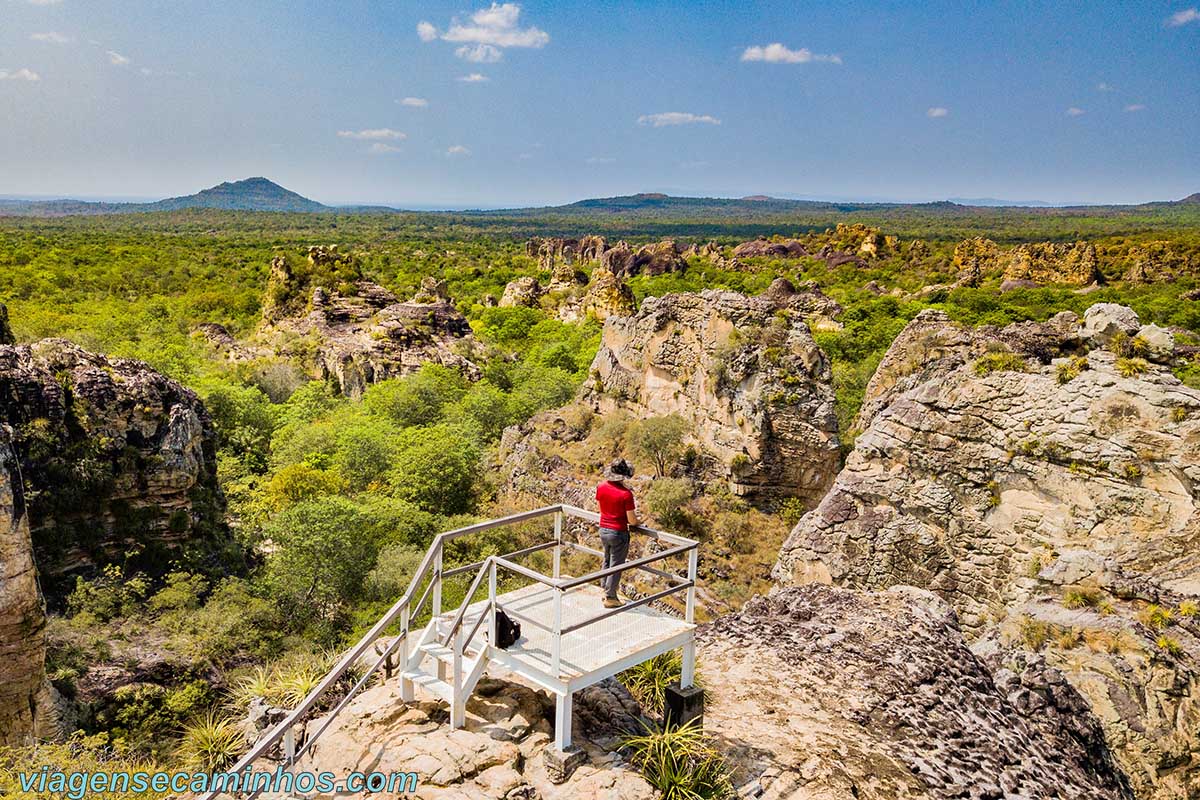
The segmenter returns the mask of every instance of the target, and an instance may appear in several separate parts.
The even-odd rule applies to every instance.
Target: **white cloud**
[[[29,38],[33,41],[54,44],[67,44],[74,41],[72,37],[53,31],[39,33],[32,33]]]
[[[1100,82],[1097,86],[1097,90],[1103,92],[1108,92],[1115,91],[1115,87],[1107,82]]]
[[[467,147],[460,145],[453,145],[447,149],[446,154],[449,157],[464,156],[468,156],[472,153]]]
[[[658,127],[672,126],[701,123],[715,125],[720,125],[722,121],[710,115],[700,115],[684,112],[664,112],[640,116],[637,121],[639,125]]]
[[[527,152],[518,154],[517,159],[522,161],[529,160],[533,159],[533,154]]]
[[[417,97],[406,97],[398,101],[399,104],[406,107],[420,108],[424,108],[428,106],[428,102],[426,99]]]
[[[487,76],[479,73],[472,73],[467,75],[457,78],[458,81],[468,83],[479,83],[486,82],[490,80]]]
[[[366,153],[373,155],[387,155],[401,152],[402,148],[382,142],[375,142],[368,147]]]
[[[841,64],[842,60],[839,55],[816,54],[806,48],[793,50],[780,43],[773,43],[763,46],[758,45],[746,47],[740,59],[745,62],[758,62],[791,64],[817,62]]]
[[[0,80],[14,80],[32,82],[41,80],[39,74],[27,68],[21,68],[14,70],[0,69]]]
[[[402,140],[407,138],[405,133],[388,128],[381,128],[377,129],[365,129],[357,131],[345,130],[341,130],[336,133],[339,137],[358,140]]]
[[[1178,27],[1200,20],[1200,10],[1196,7],[1192,7],[1177,12],[1167,19],[1167,25],[1171,27]]]
[[[125,66],[131,64],[131,59],[113,50],[108,50],[106,53],[110,61],[110,63],[116,66]]]
[[[521,5],[514,3],[494,3],[489,7],[474,12],[464,21],[455,16],[444,33],[428,21],[419,22],[417,28],[418,37],[425,43],[438,39],[462,45],[454,50],[457,57],[475,63],[494,63],[502,60],[504,48],[542,48],[550,41],[550,35],[534,26],[520,27]]]
[[[599,165],[615,163],[616,159],[612,157],[597,156],[593,156],[586,159],[585,163],[592,165]]]
[[[1076,117],[1084,115],[1087,112],[1083,109],[1074,106],[1070,107],[1066,110],[1066,114],[1070,116]]]
[[[422,42],[430,42],[438,39],[438,32],[435,26],[426,21],[420,21],[417,26],[417,33]]]
[[[930,107],[925,114],[930,118],[943,118],[949,116],[949,109],[942,107]]]
[[[1143,104],[1131,104],[1124,107],[1124,111],[1128,113],[1133,113],[1142,111],[1146,109],[1146,106]]]
[[[497,48],[486,44],[478,44],[476,45],[463,45],[455,50],[455,55],[460,58],[475,63],[494,63],[503,60],[503,52]]]
[[[62,0],[27,0],[28,4],[38,6],[48,6],[60,4]]]

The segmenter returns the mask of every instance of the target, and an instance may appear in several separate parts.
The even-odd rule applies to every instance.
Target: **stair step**
[[[450,684],[420,670],[415,670],[402,673],[403,678],[411,681],[415,685],[423,688],[447,703],[453,703],[453,689]]]
[[[424,652],[440,660],[448,661],[453,658],[453,650],[437,641],[421,645],[420,649]]]

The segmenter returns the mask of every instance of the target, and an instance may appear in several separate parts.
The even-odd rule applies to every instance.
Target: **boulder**
[[[1143,344],[1147,351],[1147,355],[1154,360],[1167,361],[1174,355],[1175,347],[1175,338],[1171,332],[1154,324],[1145,324],[1138,329],[1136,336]]]
[[[507,284],[499,303],[499,307],[536,307],[540,298],[544,293],[536,278],[529,276],[523,276]]]
[[[1090,306],[1086,311],[1080,333],[1085,340],[1097,346],[1104,346],[1120,334],[1131,336],[1137,333],[1141,326],[1138,316],[1130,307],[1112,303],[1101,303]]]
[[[793,239],[774,241],[760,238],[755,240],[741,243],[735,247],[733,253],[736,258],[766,257],[785,258],[798,258],[810,255],[801,241]]]
[[[579,305],[579,313],[584,317],[592,317],[600,321],[616,316],[627,316],[636,312],[636,305],[632,291],[622,279],[601,265],[593,270],[590,282]]]
[[[874,594],[811,584],[752,599],[739,613],[724,615],[703,628],[698,636],[706,686],[705,731],[719,742],[746,797],[761,792],[766,797],[857,798],[864,800],[979,798],[1088,798],[1095,800],[1131,800],[1132,796],[1102,737],[1100,726],[1078,694],[1052,670],[1029,670],[996,678],[966,645],[950,607],[929,592],[903,587]]]
[[[13,427],[13,447],[20,460],[33,545],[43,589],[53,603],[61,600],[79,574],[88,574],[109,563],[123,564],[126,569],[160,576],[176,561],[192,569],[228,569],[240,566],[240,553],[224,521],[225,503],[217,481],[216,436],[208,413],[195,393],[135,360],[105,358],[61,339],[48,339],[28,345],[0,346],[0,423]]]
[[[695,445],[716,458],[715,477],[726,478],[736,493],[769,497],[793,495],[815,502],[826,489],[840,458],[829,361],[813,340],[802,309],[803,296],[782,292],[753,298],[727,291],[707,290],[698,294],[674,294],[644,300],[636,315],[607,318],[599,350],[590,368],[593,380],[584,385],[583,399],[601,414],[621,407],[642,418],[678,413],[690,422]]]
[[[999,249],[995,242],[982,236],[960,242],[955,248],[952,260],[952,270],[957,274],[957,283],[967,286],[978,286],[985,274],[995,269],[999,255]]]
[[[627,269],[628,275],[644,274],[654,276],[670,272],[683,272],[687,267],[687,263],[682,254],[682,250],[674,240],[669,239],[646,245],[638,249]]]

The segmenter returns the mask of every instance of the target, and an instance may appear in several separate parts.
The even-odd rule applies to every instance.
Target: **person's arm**
[[[626,512],[628,524],[632,527],[640,524],[632,494],[631,494],[628,501]]]

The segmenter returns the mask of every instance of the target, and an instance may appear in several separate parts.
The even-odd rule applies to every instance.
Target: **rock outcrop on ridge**
[[[240,563],[240,555],[224,522],[224,500],[217,482],[216,436],[209,416],[196,394],[137,360],[104,358],[64,340],[49,339],[26,345],[0,346],[0,421],[13,429],[12,446],[20,461],[26,512],[43,588],[52,602],[61,598],[78,574],[86,574],[107,563],[123,563],[127,569],[161,575],[173,560],[201,569],[220,569]]]
[[[1077,693],[1053,670],[1037,664],[994,674],[967,647],[950,606],[928,592],[903,586],[875,594],[810,584],[754,598],[739,613],[724,615],[700,630],[700,656],[709,699],[705,714],[705,731],[715,739],[730,763],[744,796],[916,800],[1052,798],[1127,799],[1133,797],[1106,747],[1097,722]]]
[[[43,716],[48,708],[48,685],[45,678],[45,613],[33,557],[33,549],[19,461],[12,439],[12,429],[0,423],[0,746],[18,746],[30,743],[35,736],[44,734]]]
[[[471,359],[476,342],[467,320],[450,301],[444,283],[427,277],[412,299],[401,302],[390,291],[361,277],[353,258],[330,248],[309,248],[306,271],[297,271],[283,255],[272,261],[272,275],[267,298],[276,298],[264,306],[264,323],[257,337],[278,354],[297,357],[314,378],[334,380],[346,396],[359,397],[371,383],[409,374],[429,362],[457,368],[470,378],[477,378],[480,370]]]
[[[858,423],[863,431],[827,496],[792,530],[773,572],[782,585],[819,581],[872,589],[904,584],[933,589],[956,608],[970,636],[1001,663],[1011,663],[1015,652],[1042,652],[1087,699],[1102,723],[1110,745],[1141,798],[1183,800],[1200,788],[1200,684],[1200,629],[1194,624],[1200,581],[1200,392],[1182,385],[1162,363],[1171,361],[1173,343],[1164,329],[1142,325],[1131,309],[1104,303],[1090,308],[1083,320],[1066,311],[1045,323],[1018,323],[1002,329],[958,326],[938,311],[923,311],[894,342],[869,385]]]
[[[719,290],[647,298],[634,316],[609,318],[581,398],[601,413],[620,408],[642,417],[679,414],[689,421],[696,445],[719,461],[718,476],[728,479],[735,493],[771,496],[792,495],[814,501],[824,493],[838,466],[839,444],[829,361],[813,340],[805,319],[806,297],[784,282],[756,298]]]

